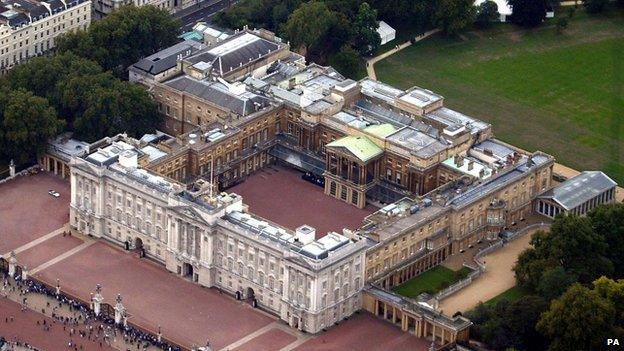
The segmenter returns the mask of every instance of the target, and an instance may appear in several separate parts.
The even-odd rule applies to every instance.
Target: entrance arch
[[[141,239],[137,237],[134,242],[134,248],[138,250],[142,249],[143,248],[143,244],[142,239]]]
[[[246,298],[251,300],[255,299],[255,294],[254,290],[250,287],[248,287],[245,292],[246,293],[245,296]]]

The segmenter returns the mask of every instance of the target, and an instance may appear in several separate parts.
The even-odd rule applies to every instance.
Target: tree
[[[550,344],[548,350],[553,351],[584,350],[594,350],[601,349],[607,337],[613,336],[613,325],[616,319],[616,311],[613,303],[600,295],[597,291],[589,289],[579,284],[574,284],[560,297],[552,301],[549,310],[543,313],[536,326],[537,330],[549,338]]]
[[[609,1],[610,0],[583,0],[583,4],[587,12],[593,14],[599,13],[603,11],[607,5]]]
[[[134,136],[139,136],[147,132],[152,132],[161,122],[154,102],[145,90],[139,86],[115,79],[109,72],[88,76],[68,76],[58,84],[59,90],[63,92],[60,98],[62,102],[60,108],[75,116],[73,127],[76,136],[86,141],[94,141],[106,136],[126,132]]]
[[[499,16],[498,7],[494,1],[488,0],[479,5],[477,8],[476,25],[481,28],[486,28],[490,27],[492,23],[499,20]]]
[[[48,99],[50,103],[58,109],[59,102],[58,98],[59,94],[57,87],[58,82],[68,75],[77,76],[81,76],[98,74],[102,72],[102,68],[94,62],[69,53],[50,56],[44,56],[32,58],[24,64],[19,65],[10,71],[7,78],[8,83],[12,89],[17,89],[22,88],[30,91],[34,94]],[[70,114],[65,114],[60,115],[71,116]]]
[[[331,12],[325,3],[321,1],[313,0],[300,6],[289,16],[284,28],[285,37],[289,40],[294,48],[298,48],[302,47],[307,55],[311,48],[322,42],[325,36],[332,26],[335,14]]]
[[[354,22],[355,31],[354,46],[361,55],[370,55],[376,51],[380,45],[381,41],[380,35],[377,31],[378,26],[377,17],[377,11],[371,8],[368,3],[364,2],[360,6]]]
[[[539,231],[532,235],[530,242],[531,247],[522,252],[518,257],[516,264],[513,269],[515,274],[517,284],[524,289],[537,292],[538,288],[543,272],[558,265],[537,248],[543,247],[543,243],[545,239],[549,234],[543,231]]]
[[[547,308],[547,303],[541,298],[537,296],[527,295],[513,302],[510,302],[504,299],[498,302],[493,306],[488,306],[481,304],[472,311],[468,313],[468,317],[474,324],[474,331],[473,335],[495,350],[505,350],[511,347],[520,350],[530,350],[543,349],[545,342],[544,338],[536,332],[534,327],[540,316]]]
[[[339,52],[331,57],[329,61],[330,65],[340,72],[343,76],[357,79],[358,68],[360,65],[360,58],[358,54],[354,49],[349,46],[344,46]]]
[[[607,258],[612,262],[614,269],[614,277],[619,278],[624,278],[624,257],[621,252],[624,252],[624,204],[616,204],[600,206],[588,214],[590,220],[594,231],[603,237],[609,249],[606,253]]]
[[[562,267],[565,276],[574,277],[580,282],[587,284],[602,275],[610,275],[613,271],[613,263],[606,257],[607,245],[603,237],[595,232],[588,218],[569,215],[567,216],[558,216],[553,223],[548,233],[540,232],[536,233],[531,240],[532,248],[525,250],[519,257],[514,269],[517,281],[520,286],[538,292],[544,273],[556,267]]]
[[[440,27],[445,34],[449,35],[453,35],[457,34],[474,22],[476,14],[476,10],[474,5],[474,1],[468,0],[438,0],[435,13],[435,24]]]
[[[3,138],[2,136],[3,145],[2,149],[7,159],[14,159],[18,164],[36,160],[37,155],[42,153],[45,149],[48,139],[57,135],[61,130],[63,126],[63,121],[58,119],[55,110],[49,106],[48,102],[45,98],[37,97],[30,92],[23,89],[19,89],[9,93],[4,110],[2,124]]]
[[[511,18],[512,22],[524,27],[534,27],[542,23],[546,17],[546,12],[547,4],[546,0],[508,0],[508,4],[512,7],[512,14]]]
[[[613,265],[605,256],[608,248],[602,236],[594,232],[590,220],[586,217],[581,217],[573,215],[557,217],[551,227],[550,234],[546,236],[544,241],[537,251],[543,251],[546,256],[557,262],[563,267],[566,272],[576,275],[581,283],[589,283],[602,275],[610,275],[613,271]]]
[[[577,277],[570,273],[567,273],[560,265],[555,267],[549,268],[543,271],[540,278],[536,289],[540,296],[549,301],[558,297],[565,292],[568,287],[577,281]]]
[[[95,22],[85,31],[78,31],[67,34],[58,38],[56,43],[58,52],[73,52],[79,56],[93,60],[106,70],[113,70],[120,77],[125,77],[125,69],[143,57],[147,56],[176,43],[180,26],[179,21],[174,19],[169,13],[153,6],[123,6],[100,21]]]

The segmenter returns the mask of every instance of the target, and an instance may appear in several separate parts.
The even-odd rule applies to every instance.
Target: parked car
[[[57,192],[53,190],[49,190],[48,194],[49,194],[54,197],[56,198],[60,197],[60,193]]]

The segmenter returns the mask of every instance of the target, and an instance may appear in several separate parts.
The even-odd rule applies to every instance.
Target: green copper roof
[[[383,150],[365,136],[347,136],[336,140],[326,145],[326,146],[331,147],[343,147],[345,148],[359,159],[360,161],[365,162],[377,156],[382,154]]]
[[[197,32],[191,31],[192,32],[187,32],[180,35],[177,37],[185,40],[194,40],[200,42],[204,41],[203,40],[203,36]]]
[[[385,123],[386,124],[372,125],[366,128],[363,130],[374,135],[380,138],[385,138],[395,132],[397,130],[391,124]]]

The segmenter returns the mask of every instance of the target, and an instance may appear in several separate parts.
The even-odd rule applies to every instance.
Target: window
[[[353,204],[357,206],[358,204],[359,197],[359,193],[355,191],[353,191],[352,194],[352,202],[351,200],[352,204]]]

